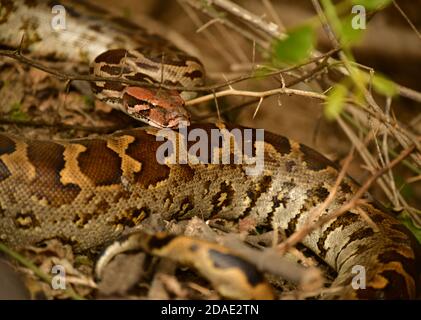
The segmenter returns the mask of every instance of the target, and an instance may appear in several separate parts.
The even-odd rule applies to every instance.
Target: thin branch
[[[187,13],[188,17],[190,18],[197,28],[196,32],[198,33],[201,32],[204,37],[206,37],[209,42],[222,57],[227,61],[231,63],[236,62],[233,56],[226,46],[223,46],[221,42],[217,40],[215,36],[205,27],[208,23],[203,23],[202,21],[195,11],[189,5],[185,4],[185,0],[177,0],[183,10]],[[219,16],[214,18],[209,21],[215,22],[219,22],[221,18]]]
[[[153,83],[142,81],[131,80],[120,77],[101,77],[89,75],[84,75],[68,73],[51,68],[24,56],[18,50],[0,50],[0,56],[5,56],[13,59],[25,64],[53,75],[60,79],[71,81],[79,80],[91,82],[102,81],[124,83],[133,86],[139,86],[161,88],[172,90],[203,92],[209,92],[223,88],[233,84],[248,80],[260,78],[263,76],[268,77],[279,75],[279,74],[295,70],[310,64],[315,63],[328,57],[337,52],[336,50],[332,50],[326,53],[311,59],[303,63],[282,69],[275,70],[262,75],[250,74],[252,75],[244,75],[222,83],[207,86],[187,87],[166,85],[162,83]]]
[[[421,151],[421,145],[417,139],[411,134],[403,130],[400,126],[394,127],[389,126],[390,123],[373,97],[364,84],[360,80],[361,76],[359,75],[358,71],[354,69],[348,56],[350,52],[346,53],[340,50],[339,55],[347,73],[353,81],[356,86],[361,92],[363,94],[367,104],[372,108],[376,115],[382,119],[383,123],[385,123],[394,134],[399,143],[405,148],[411,144],[415,144],[418,150]],[[330,26],[327,22],[327,18],[320,5],[319,0],[312,0],[313,5],[324,26],[326,26],[325,30],[334,47],[338,47],[340,43]],[[416,162],[421,161],[416,155],[412,157]],[[363,106],[365,110],[369,112],[370,108]]]
[[[323,70],[327,67],[326,59],[321,63],[317,65],[317,66],[300,77],[294,79],[282,86],[286,88],[291,87],[299,83],[304,82],[310,79],[316,75],[318,73]],[[261,98],[255,98],[257,99],[252,99],[246,102],[226,108],[223,110],[221,110],[221,114],[222,114],[235,110],[243,108],[256,103],[259,103],[260,99]],[[214,112],[211,113],[206,115],[199,118],[198,120],[205,120],[209,118],[214,116]]]
[[[272,248],[266,248],[261,251],[251,248],[243,243],[236,235],[230,234],[218,238],[218,243],[219,243],[239,254],[243,258],[256,266],[258,270],[270,274],[282,277],[284,279],[300,285],[308,290],[316,290],[322,287],[324,280],[320,270],[315,267],[310,267],[306,268],[285,258],[280,256],[278,252]]]
[[[395,0],[392,0],[393,4],[395,7],[404,18],[407,22],[409,25],[413,30],[415,32],[419,39],[421,39],[421,34],[417,29],[416,27],[409,18],[406,14],[397,3]]]
[[[257,39],[249,34],[245,34],[245,30],[240,28],[226,19],[220,19],[217,21],[225,24],[240,34],[242,34],[245,38],[255,42],[262,47],[267,49],[270,45],[270,41],[262,43],[260,39]],[[211,10],[212,2],[208,3],[204,6],[204,2],[196,0],[178,0],[183,1],[198,9],[202,11],[213,19],[217,18],[221,18],[221,14],[217,15],[215,14],[215,10]],[[403,96],[416,102],[421,103],[421,93],[396,83],[396,87],[398,91],[399,95]],[[339,66],[336,70],[346,76],[350,75],[349,71],[345,68]],[[368,13],[367,18],[369,19],[382,9],[384,8],[382,7]],[[242,8],[241,13],[251,16],[255,16],[253,13]],[[284,33],[280,32],[280,35],[272,35],[272,39],[276,39],[285,37]],[[320,52],[314,50],[311,55],[312,57],[316,56],[320,56]],[[260,26],[253,24],[253,19],[249,19],[245,21],[253,25],[257,28]],[[335,59],[331,58],[329,62],[333,64],[339,62]],[[264,30],[270,30],[270,27],[265,27]],[[272,32],[267,32],[268,36],[272,34]],[[263,20],[258,23],[263,24],[264,22]],[[236,15],[240,18],[241,18],[241,15]]]
[[[243,90],[229,89],[211,94],[199,97],[186,102],[186,106],[201,103],[221,97],[230,96],[238,96],[257,97],[261,98],[278,94],[296,95],[301,96],[314,98],[322,100],[326,100],[326,95],[314,92],[300,90],[287,88],[278,88],[274,89],[260,92],[252,91],[247,91]]]
[[[260,247],[259,244],[251,246],[246,245],[239,236],[230,233],[222,236],[217,234],[205,221],[197,217],[193,217],[181,231],[188,236],[202,239],[208,241],[217,243],[231,250],[255,266],[259,270],[263,272],[279,276],[288,281],[299,284],[302,286],[309,287],[313,290],[320,287],[323,283],[323,277],[316,267],[304,267],[297,262],[281,256],[275,251],[273,247],[269,248],[256,249],[255,246]]]
[[[250,32],[240,27],[228,20],[224,18],[223,14],[222,14],[217,11],[211,6],[208,5],[203,2],[194,0],[178,0],[187,3],[193,7],[207,14],[212,20],[216,20],[221,23],[232,29],[246,38],[257,43],[257,44],[263,48],[269,48],[270,44],[267,39],[263,40],[255,36]]]
[[[361,198],[368,190],[374,181],[375,181],[381,176],[399,163],[404,159],[410,155],[415,149],[415,144],[406,149],[401,152],[399,156],[392,161],[386,166],[374,172],[358,190],[350,200],[345,204],[331,213],[327,215],[321,217],[315,222],[310,224],[306,224],[278,246],[278,250],[281,252],[286,252],[290,247],[294,246],[299,242],[306,236],[326,223],[336,218],[342,214],[354,208],[358,205],[365,203]]]
[[[77,130],[101,134],[111,133],[117,130],[127,129],[127,125],[116,125],[100,127],[92,127],[76,125],[71,125],[60,123],[51,123],[43,121],[23,120],[0,118],[0,124],[5,125],[15,125],[29,127],[39,128],[43,128],[47,127],[56,128],[60,130]]]
[[[346,158],[343,166],[338,175],[336,180],[334,184],[329,191],[328,197],[323,201],[321,205],[312,210],[309,214],[306,222],[302,228],[295,232],[287,239],[278,245],[278,249],[283,253],[300,241],[308,234],[310,229],[315,225],[315,221],[320,218],[323,213],[334,200],[339,187],[346,175],[349,166],[351,162],[353,157],[354,149],[351,150]]]
[[[415,90],[404,86],[399,84],[397,84],[397,87],[400,95],[404,97],[419,103],[421,103],[421,92],[419,92]]]
[[[262,2],[267,12],[272,18],[274,22],[278,25],[278,27],[282,33],[285,33],[286,28],[285,27],[282,22],[273,5],[272,4],[271,0],[262,0]]]
[[[31,261],[17,252],[11,249],[4,244],[0,242],[0,252],[3,252],[33,272],[33,274],[39,278],[47,284],[51,284],[53,280],[53,277],[46,273],[45,273]],[[67,295],[71,298],[75,300],[84,300],[85,298],[76,293],[71,286],[64,289]]]
[[[259,29],[265,32],[271,36],[277,38],[281,39],[286,37],[286,34],[280,32],[277,24],[264,20],[260,17],[244,9],[240,6],[230,1],[226,0],[212,0],[213,4],[236,16],[245,21],[255,26]]]

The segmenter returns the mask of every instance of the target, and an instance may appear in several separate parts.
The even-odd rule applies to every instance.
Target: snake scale
[[[204,219],[226,223],[234,230],[244,221],[253,221],[255,227],[270,228],[275,222],[288,236],[305,223],[310,211],[325,200],[338,175],[337,166],[314,150],[287,138],[264,132],[264,166],[260,175],[254,176],[246,174],[246,164],[159,164],[155,155],[162,142],[157,141],[158,128],[149,127],[142,129],[130,129],[99,137],[73,140],[32,140],[5,133],[0,133],[0,240],[16,248],[54,238],[58,238],[80,250],[102,245],[119,237],[125,229],[147,224],[150,218],[159,214],[165,220],[188,219],[197,215]],[[159,81],[189,87],[202,84],[204,71],[199,61],[177,49],[171,44],[122,19],[109,18],[106,13],[87,2],[80,1],[69,6],[66,1],[68,32],[52,32],[49,23],[53,2],[35,0],[27,1],[0,0],[0,39],[3,44],[15,48],[19,45],[21,32],[25,31],[25,47],[35,54],[83,63],[95,61],[91,68],[110,76],[122,76],[128,79]],[[354,208],[306,236],[302,242],[338,273],[332,286],[341,286],[341,290],[326,298],[390,299],[415,297],[420,285],[419,250],[415,241],[403,225],[370,200],[360,207],[379,227],[375,231]],[[217,245],[182,237],[155,235],[137,240],[157,254],[187,255],[190,261],[200,261],[198,269],[215,280],[210,280],[217,287],[224,271],[232,282],[249,291],[246,298],[271,298],[261,279]],[[157,110],[158,106],[142,96],[153,96],[157,91],[101,82],[93,85],[97,96],[135,117],[156,120],[164,127],[177,127],[181,122],[190,123],[177,92],[163,93],[169,112]],[[327,215],[352,197],[359,186],[350,178],[344,178],[335,199],[326,210]],[[213,129],[246,132],[244,127],[219,124],[194,124],[188,127],[186,135],[196,129],[205,130],[210,136]],[[354,275],[352,268],[358,264],[366,269],[366,288],[354,290],[350,284]],[[142,73],[134,71],[132,64],[142,67]],[[179,140],[183,139],[183,133],[176,133]],[[191,94],[186,92],[180,95],[185,98]],[[235,292],[230,297],[243,297]],[[135,60],[126,60],[132,54]]]

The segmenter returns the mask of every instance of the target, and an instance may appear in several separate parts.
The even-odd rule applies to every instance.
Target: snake
[[[181,235],[135,233],[125,238],[125,231],[148,227],[155,216],[166,221],[186,220],[196,216],[239,233],[243,223],[252,223],[254,230],[270,230],[274,224],[288,236],[301,228],[307,221],[312,211],[326,200],[339,174],[338,166],[315,150],[288,138],[265,131],[262,141],[255,131],[248,140],[252,156],[260,152],[265,158],[259,174],[249,174],[253,164],[246,155],[238,157],[238,148],[228,148],[228,160],[239,159],[238,163],[214,163],[215,146],[208,140],[199,155],[193,150],[199,131],[209,136],[223,132],[222,141],[233,141],[248,134],[252,129],[224,123],[191,123],[182,102],[194,93],[188,90],[184,92],[126,85],[118,82],[97,81],[91,85],[97,97],[129,115],[151,125],[144,128],[125,129],[108,135],[68,140],[39,140],[0,132],[0,240],[15,248],[42,243],[49,239],[59,239],[79,251],[88,250],[118,240],[109,249],[112,255],[130,248],[137,248],[193,266],[225,297],[240,299],[269,299],[274,297],[273,290],[251,264],[221,245]],[[66,30],[53,31],[50,23],[52,2],[36,0],[28,1],[1,0],[0,23],[0,42],[6,47],[23,49],[36,56],[59,59],[83,65],[96,75],[167,84],[191,88],[204,83],[204,68],[198,59],[187,54],[167,40],[155,35],[135,24],[113,16],[87,1],[66,2]],[[327,299],[414,299],[420,291],[420,253],[419,244],[405,226],[367,194],[364,203],[331,220],[304,237],[301,242],[335,271],[337,275],[331,286],[340,288],[321,297]],[[167,141],[184,142],[190,156],[186,162],[160,162],[156,155]],[[351,177],[344,177],[334,198],[323,214],[330,214],[352,198],[359,186]],[[354,266],[364,267],[366,279],[364,288],[353,288]],[[111,256],[104,256],[99,260],[103,265]],[[364,216],[368,216],[376,226],[371,225]],[[22,30],[26,39],[21,40]],[[163,127],[167,136],[162,136]]]

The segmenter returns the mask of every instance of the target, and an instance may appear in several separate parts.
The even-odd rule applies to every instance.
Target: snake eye
[[[143,105],[148,105],[148,101],[144,100],[132,95],[125,92],[123,95],[123,102],[127,107],[132,109],[138,106]]]

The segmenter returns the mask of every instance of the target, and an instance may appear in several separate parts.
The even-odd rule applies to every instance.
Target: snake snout
[[[167,124],[167,128],[176,129],[182,127],[186,127],[190,125],[190,118],[188,112],[182,107],[178,109],[180,110],[170,112],[168,115]]]

